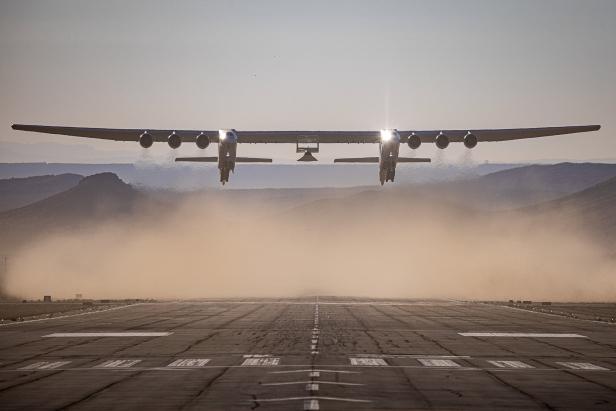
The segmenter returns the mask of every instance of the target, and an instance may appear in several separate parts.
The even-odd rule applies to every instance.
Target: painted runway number
[[[129,368],[136,364],[140,362],[142,360],[109,360],[95,367],[98,368]]]
[[[521,369],[525,368],[529,369],[534,367],[530,365],[520,361],[508,361],[504,360],[506,361],[487,361],[490,363],[495,366],[499,368],[510,368]]]
[[[242,364],[242,366],[275,366],[279,365],[280,361],[280,358],[276,357],[266,357],[264,358],[246,358]]]
[[[70,363],[70,361],[64,361],[48,362],[42,361],[44,362],[37,362],[24,367],[20,368],[20,370],[48,370],[55,369],[61,367]]]
[[[203,367],[211,360],[207,359],[178,359],[167,365],[167,367],[182,368],[194,368]]]
[[[459,364],[451,360],[443,359],[418,359],[419,362],[425,366],[430,367],[459,367]]]
[[[388,364],[383,359],[379,358],[350,358],[350,361],[351,365],[358,366],[387,366]]]
[[[560,365],[574,370],[608,370],[608,369],[591,363],[583,362],[558,362],[556,363]]]

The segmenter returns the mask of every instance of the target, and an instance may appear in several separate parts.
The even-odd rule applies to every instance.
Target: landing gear
[[[380,168],[379,176],[381,185],[384,185],[385,182],[389,181],[393,182],[395,178],[395,170],[396,164],[392,162],[388,163],[390,164],[383,165],[383,163]]]
[[[229,167],[224,167],[220,168],[220,183],[221,181],[222,185],[226,185],[224,184],[229,181],[229,175],[230,171],[231,171]]]

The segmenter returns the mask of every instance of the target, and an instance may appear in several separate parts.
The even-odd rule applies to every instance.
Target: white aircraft
[[[305,154],[297,161],[317,161],[313,154],[319,152],[319,143],[370,143],[379,144],[379,157],[344,158],[334,159],[335,163],[379,163],[379,176],[381,185],[388,181],[394,181],[397,163],[422,162],[430,162],[429,158],[411,158],[399,157],[399,145],[406,142],[411,149],[416,149],[423,143],[433,143],[440,149],[444,149],[452,142],[462,142],[469,149],[474,147],[480,142],[495,142],[593,131],[600,130],[600,125],[507,129],[421,130],[407,130],[387,129],[376,131],[239,131],[234,129],[212,130],[156,130],[147,128],[137,129],[115,129],[13,124],[12,129],[17,130],[119,141],[135,141],[145,148],[151,147],[154,142],[167,142],[171,148],[176,149],[184,142],[196,143],[199,148],[205,149],[212,143],[218,143],[218,156],[206,157],[178,157],[175,161],[217,162],[220,173],[220,180],[223,185],[228,181],[230,172],[234,170],[236,163],[272,162],[269,158],[237,157],[237,143],[287,143],[296,144],[296,152]]]

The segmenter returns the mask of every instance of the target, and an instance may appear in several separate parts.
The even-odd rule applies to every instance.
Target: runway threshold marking
[[[583,335],[572,333],[527,333],[505,332],[460,332],[459,335],[467,337],[501,337],[524,338],[589,338]]]
[[[600,370],[602,371],[610,369],[603,367],[591,363],[583,362],[555,362],[558,364],[567,368],[575,370]]]
[[[353,374],[357,374],[360,372],[356,371],[339,370],[319,369],[301,369],[299,370],[293,370],[273,371],[268,373],[273,374],[277,374],[300,373],[313,372],[332,373]]]
[[[493,365],[499,368],[506,368],[525,369],[534,368],[534,367],[521,361],[514,361],[504,360],[500,361],[494,360],[489,360],[488,362]]]
[[[331,381],[309,381],[303,380],[305,381],[297,381],[266,383],[260,385],[267,386],[276,386],[295,385],[317,383],[328,385],[352,386],[362,386],[366,384],[358,383],[339,382]]]
[[[54,333],[42,336],[45,338],[69,338],[92,337],[153,337],[168,336],[172,334],[171,332],[77,332],[73,333]]]
[[[472,356],[464,355],[432,355],[410,354],[350,354],[356,358],[411,358],[415,359],[420,358],[448,359],[470,359]]]
[[[319,401],[316,399],[310,399],[308,400],[304,400],[304,408],[303,406],[304,411],[311,411],[320,410]]]
[[[95,368],[103,368],[107,369],[112,368],[129,368],[138,363],[142,361],[140,360],[110,360],[102,363],[96,366]]]
[[[178,368],[195,368],[204,367],[211,359],[178,359],[167,365],[167,367]]]
[[[261,358],[246,358],[242,364],[242,366],[275,366],[279,365],[280,361],[280,357],[265,357]]]
[[[388,366],[387,362],[381,358],[350,358],[350,361],[351,365],[356,366]]]
[[[304,400],[319,400],[324,401],[326,400],[331,401],[335,401],[357,403],[370,403],[373,401],[369,400],[336,397],[314,396],[298,396],[296,397],[272,398],[259,399],[255,400],[260,403],[261,402],[279,402]]]
[[[460,367],[460,365],[452,360],[446,359],[431,359],[419,358],[418,361],[422,364],[427,367]]]
[[[43,361],[41,362],[37,362],[24,367],[18,368],[21,370],[49,370],[54,369],[65,366],[66,365],[70,363],[72,361],[61,361],[49,362]]]

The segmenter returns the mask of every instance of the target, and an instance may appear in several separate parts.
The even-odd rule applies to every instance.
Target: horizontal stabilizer
[[[379,161],[379,157],[360,157],[358,158],[342,158],[334,159],[334,163],[378,163]]]
[[[429,158],[412,158],[398,157],[397,161],[399,162],[397,163],[406,163],[425,162],[431,162],[431,159]]]
[[[177,162],[215,162],[219,161],[217,157],[179,157],[174,160]]]
[[[271,163],[273,159],[265,158],[261,158],[241,157],[236,157],[235,161],[239,163]]]

